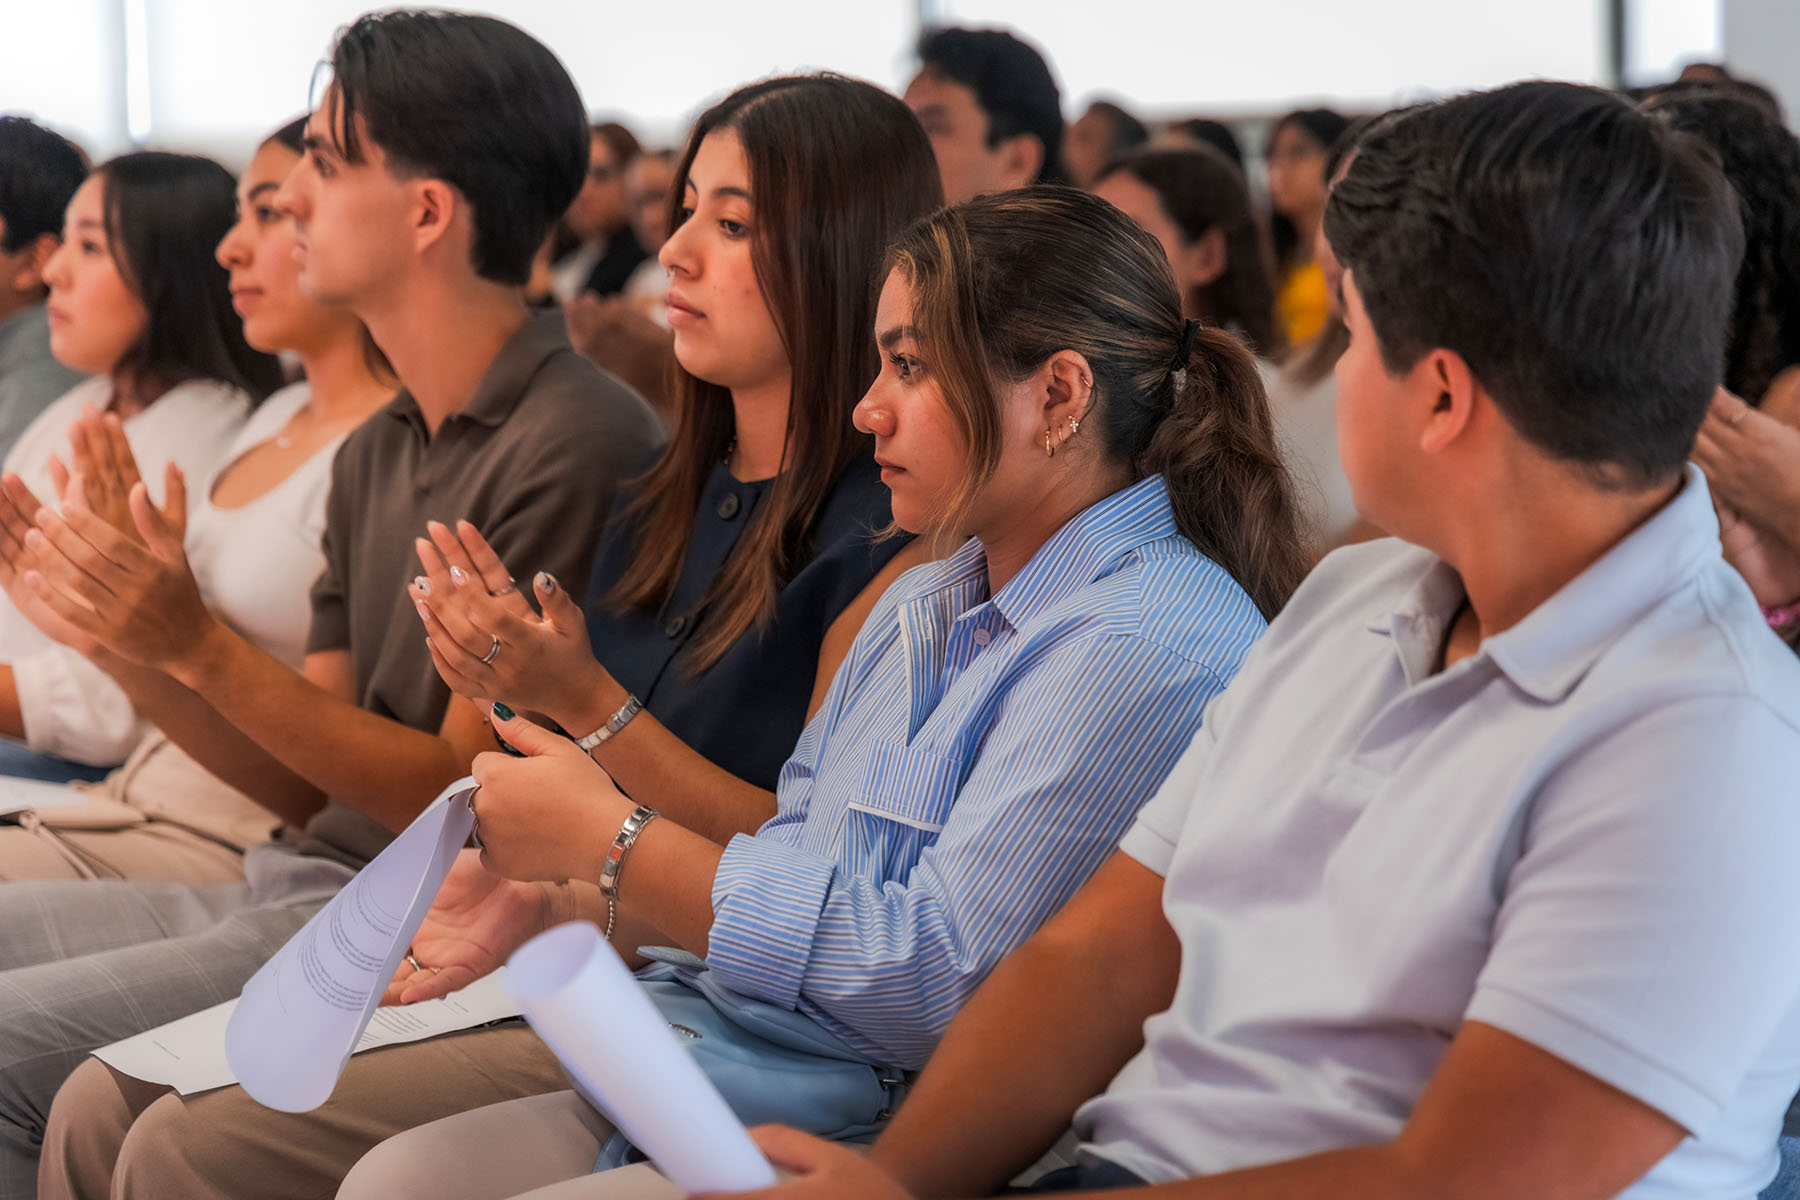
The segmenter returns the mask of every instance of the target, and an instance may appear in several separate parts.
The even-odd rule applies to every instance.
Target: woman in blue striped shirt
[[[1056,910],[1102,860],[1192,737],[1207,701],[1222,688],[1304,569],[1294,509],[1253,359],[1233,336],[1186,322],[1162,251],[1117,210],[1081,192],[1045,187],[984,198],[921,221],[891,249],[874,332],[885,366],[856,411],[858,426],[873,434],[900,528],[969,535],[954,555],[904,574],[876,605],[779,780],[775,818],[722,844],[641,810],[655,796],[624,797],[585,753],[518,716],[495,725],[528,759],[478,758],[480,828],[491,867],[515,879],[596,880],[616,840],[628,847],[622,887],[609,899],[576,887],[573,909],[602,923],[629,918],[681,949],[644,973],[661,1003],[682,992],[826,1059],[860,1061],[878,1082],[920,1066],[954,1013],[990,968]],[[585,1172],[610,1131],[566,1093],[490,1106],[390,1140],[358,1165],[340,1196],[387,1194],[396,1180],[446,1196],[519,1193]],[[790,1094],[729,1095],[748,1120],[782,1113],[852,1134],[886,1115],[818,1105],[785,1075]],[[499,1153],[519,1127],[567,1129],[562,1152]],[[519,922],[514,946],[541,923]]]

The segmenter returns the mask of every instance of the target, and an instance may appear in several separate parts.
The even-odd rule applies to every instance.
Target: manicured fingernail
[[[429,577],[422,575],[413,577],[412,585],[421,595],[429,595],[431,590]]]
[[[494,702],[492,709],[494,715],[500,720],[504,722],[513,720],[515,715],[513,711],[508,706],[501,702]]]
[[[453,583],[459,587],[463,585],[467,582],[467,575],[458,566],[451,566],[449,573]]]
[[[426,605],[421,601],[415,600],[415,608],[422,619],[429,615],[429,611]]]
[[[536,577],[536,585],[539,590],[546,593],[554,592],[559,586],[555,577],[548,572],[539,572]]]

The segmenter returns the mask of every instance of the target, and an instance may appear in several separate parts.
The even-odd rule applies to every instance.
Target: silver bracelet
[[[647,825],[659,816],[656,811],[640,805],[627,817],[609,849],[599,877],[598,886],[608,902],[608,916],[604,936],[609,942],[616,927],[618,882],[626,856]]]
[[[590,752],[595,748],[620,732],[643,708],[642,702],[634,695],[628,693],[626,701],[601,727],[576,741],[576,746],[584,752]]]

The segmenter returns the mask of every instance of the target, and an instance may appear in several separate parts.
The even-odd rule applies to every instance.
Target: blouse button
[[[717,514],[721,519],[730,520],[734,518],[740,510],[740,500],[736,492],[728,492],[718,503],[716,510]]]
[[[991,639],[991,634],[986,628],[976,628],[972,634],[972,639],[977,646],[984,647],[988,645]]]
[[[670,619],[665,626],[665,632],[668,638],[673,639],[678,638],[687,626],[687,618],[684,614]]]

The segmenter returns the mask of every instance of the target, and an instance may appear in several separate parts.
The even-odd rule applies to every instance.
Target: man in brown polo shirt
[[[304,669],[298,675],[206,613],[182,562],[145,584],[104,643],[141,685],[164,690],[157,723],[197,759],[302,832],[251,850],[244,885],[85,883],[12,884],[0,893],[0,1200],[35,1193],[37,1154],[55,1090],[91,1049],[225,1000],[345,881],[493,741],[484,714],[437,679],[406,584],[420,570],[414,544],[428,520],[472,520],[520,578],[544,569],[567,581],[585,580],[602,518],[617,482],[661,440],[655,417],[637,396],[572,352],[556,320],[530,317],[522,295],[531,257],[549,224],[574,196],[585,170],[587,125],[579,99],[556,57],[526,34],[490,17],[402,12],[366,16],[343,31],[333,51],[333,84],[307,127],[307,154],[278,197],[301,226],[301,286],[363,318],[407,388],[345,441],[334,467],[324,543],[326,567],[313,592],[314,619]],[[76,1106],[83,1117],[123,1119],[155,1094],[94,1065],[101,1096]]]

